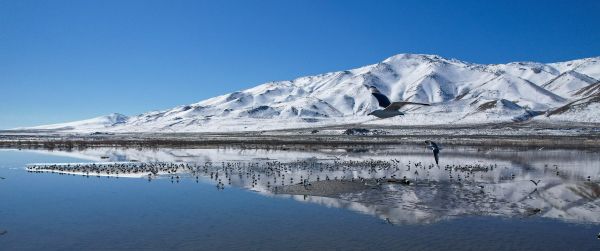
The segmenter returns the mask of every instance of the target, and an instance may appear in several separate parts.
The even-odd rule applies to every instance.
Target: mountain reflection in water
[[[403,146],[405,147],[360,151],[348,150],[290,151],[222,149],[141,149],[97,148],[78,151],[39,151],[44,153],[85,159],[96,162],[133,161],[144,163],[167,163],[179,166],[175,172],[162,174],[154,178],[169,179],[183,182],[196,179],[212,182],[220,189],[235,187],[256,191],[267,196],[289,197],[298,201],[345,209],[375,216],[391,224],[426,224],[452,218],[472,216],[529,217],[543,217],[579,223],[600,223],[600,154],[592,150],[548,150],[482,149],[466,147],[443,149],[439,168],[435,166],[431,152],[424,148]]]

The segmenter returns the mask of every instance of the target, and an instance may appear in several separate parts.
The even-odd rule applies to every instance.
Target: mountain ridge
[[[549,112],[579,99],[587,98],[586,93],[596,93],[594,86],[600,78],[600,56],[546,64],[534,62],[513,62],[505,64],[476,64],[429,54],[397,54],[377,63],[348,70],[331,72],[281,81],[272,81],[243,90],[221,95],[194,103],[160,111],[152,111],[125,118],[120,117],[119,123],[109,123],[99,118],[53,125],[32,127],[32,129],[58,129],[72,131],[119,131],[123,132],[148,131],[185,131],[260,130],[306,127],[317,125],[370,121],[367,114],[378,107],[367,86],[375,86],[393,101],[402,100],[431,103],[432,107],[409,107],[405,116],[375,122],[386,124],[431,124],[431,119],[423,119],[426,115],[446,117],[435,122],[440,124],[455,123],[477,123],[501,121],[519,121],[531,119],[546,119],[570,121],[599,122],[596,102],[589,102],[575,110],[568,110],[555,117]],[[96,125],[88,124],[95,119],[99,121]],[[545,113],[549,116],[533,116]],[[576,116],[584,112],[586,116]],[[236,127],[235,121],[241,122]]]

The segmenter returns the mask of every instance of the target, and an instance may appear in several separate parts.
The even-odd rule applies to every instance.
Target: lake
[[[600,153],[596,150],[483,148],[469,147],[447,147],[441,151],[439,167],[435,165],[431,151],[416,146],[391,146],[361,149],[268,150],[260,149],[90,148],[70,151],[0,149],[0,222],[0,250],[166,250],[442,250],[600,250]],[[155,175],[144,171],[150,166],[160,167]],[[120,173],[105,170],[119,166]]]

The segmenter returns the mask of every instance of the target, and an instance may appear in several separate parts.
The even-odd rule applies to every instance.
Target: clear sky
[[[378,62],[397,53],[426,53],[478,63],[504,63],[514,61],[553,62],[600,55],[600,1],[311,1],[252,1],[102,0],[54,1],[0,0],[0,129],[70,121],[117,112],[129,115],[191,103],[266,82],[353,68]]]

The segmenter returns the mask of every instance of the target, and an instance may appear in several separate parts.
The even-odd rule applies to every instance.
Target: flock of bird
[[[88,163],[66,164],[31,164],[26,167],[26,170],[30,172],[41,172],[50,171],[54,172],[79,174],[88,176],[92,175],[101,176],[137,175],[144,174],[151,177],[161,174],[176,174],[182,169],[191,169],[190,164],[178,163],[156,162],[151,162],[147,163],[141,162],[118,162],[112,163],[109,162],[105,163]]]
[[[223,189],[226,184],[230,185],[234,182],[254,188],[259,185],[269,188],[280,186],[300,184],[309,189],[314,182],[331,181],[348,181],[377,186],[387,183],[395,183],[407,185],[420,180],[429,180],[431,172],[434,168],[447,173],[447,180],[455,182],[471,181],[477,173],[482,174],[493,170],[499,166],[495,164],[484,164],[478,163],[472,164],[448,165],[441,167],[435,164],[427,164],[423,162],[403,162],[397,159],[381,160],[367,159],[369,160],[300,160],[288,162],[274,161],[233,161],[186,163],[150,162],[81,163],[77,164],[32,164],[27,166],[27,172],[55,172],[63,174],[74,174],[86,176],[116,176],[145,177],[150,181],[161,176],[165,176],[173,182],[178,182],[184,177],[195,178],[197,182],[201,177],[213,179],[218,189]]]

